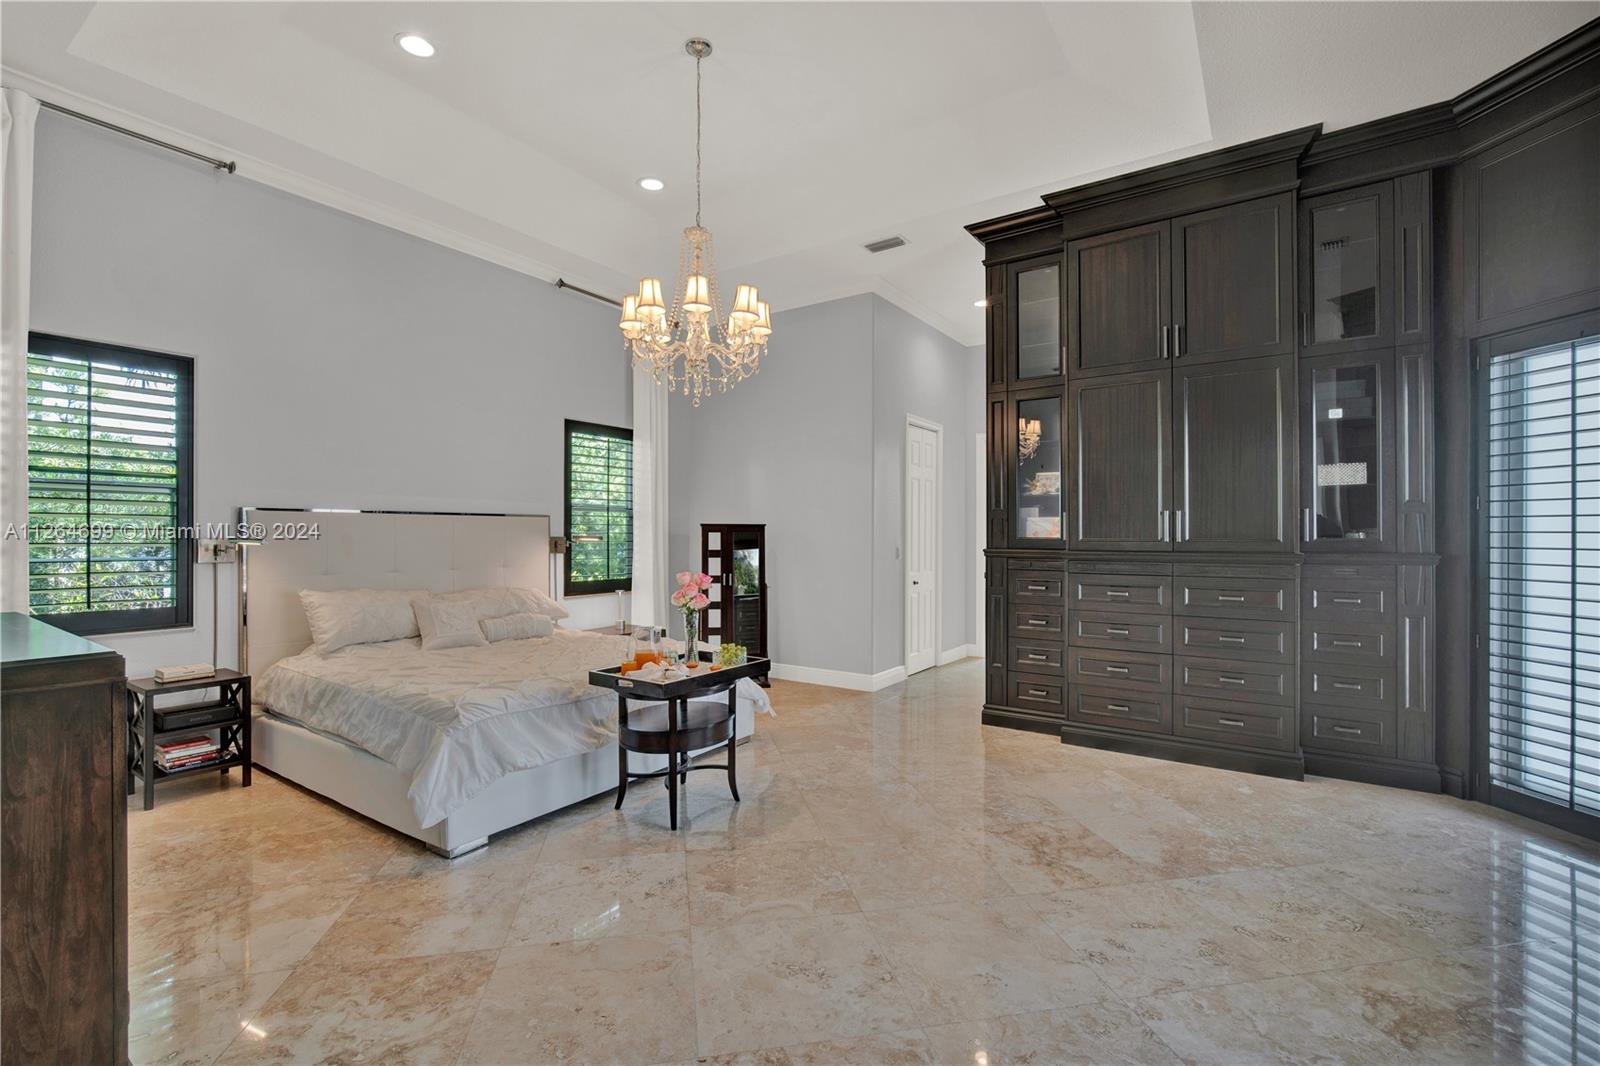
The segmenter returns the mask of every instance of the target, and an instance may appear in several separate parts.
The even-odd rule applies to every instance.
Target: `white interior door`
[[[908,420],[906,442],[905,540],[906,652],[906,671],[909,675],[936,665],[938,653],[938,590],[941,432],[936,426]]]

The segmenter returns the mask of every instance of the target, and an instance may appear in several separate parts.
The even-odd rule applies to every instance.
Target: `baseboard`
[[[1374,757],[1362,757],[1338,753],[1305,751],[1306,773],[1386,786],[1433,793],[1446,791],[1438,766]]]
[[[875,692],[905,680],[906,674],[903,666],[896,667],[874,674],[858,673],[779,663],[774,662],[772,666],[770,676],[775,679],[866,692]]]
[[[977,644],[964,644],[940,653],[937,659],[937,665],[941,666],[964,659],[979,656],[981,652]]]

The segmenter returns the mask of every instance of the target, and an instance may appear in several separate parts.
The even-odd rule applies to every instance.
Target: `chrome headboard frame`
[[[532,588],[550,593],[550,519],[549,515],[246,506],[238,510],[242,537],[250,535],[252,527],[265,526],[266,543],[238,549],[238,661],[241,672],[265,668],[278,658],[301,651],[311,643],[297,594],[301,588],[419,588],[442,592],[496,584]],[[251,661],[252,555],[254,559],[258,655]],[[279,526],[317,525],[316,539],[281,536]]]

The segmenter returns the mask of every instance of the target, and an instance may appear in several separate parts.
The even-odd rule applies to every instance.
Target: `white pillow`
[[[411,601],[421,590],[320,590],[302,589],[299,594],[310,628],[315,649],[325,655],[348,645],[382,642],[419,636],[419,631]]]
[[[513,639],[524,639],[548,637],[553,633],[555,621],[544,615],[527,612],[480,620],[479,625],[488,641],[492,643]]]
[[[439,594],[436,598],[470,603],[479,621],[516,613],[531,613],[544,615],[554,621],[569,617],[568,613],[553,599],[543,592],[533,589],[505,587],[482,587],[456,592]]]
[[[524,605],[522,609],[531,613],[541,614],[555,622],[570,617],[569,613],[552,597],[540,590],[525,588],[509,588],[508,592]]]
[[[478,620],[471,601],[421,594],[412,601],[416,624],[420,632],[422,648],[426,651],[487,644],[486,639],[478,624]]]

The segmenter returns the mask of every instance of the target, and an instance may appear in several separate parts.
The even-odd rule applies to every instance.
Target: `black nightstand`
[[[242,786],[251,785],[251,676],[220,668],[212,676],[163,684],[148,676],[127,681],[128,775],[127,794],[134,794],[133,776],[138,773],[144,784],[144,810],[154,808],[155,786],[158,780],[209,771],[225,773],[233,766],[242,766]],[[212,731],[218,731],[219,757],[203,764],[169,771],[155,765],[155,744],[161,738]],[[186,692],[196,692],[214,688],[220,691],[219,699],[157,709],[155,697]]]

